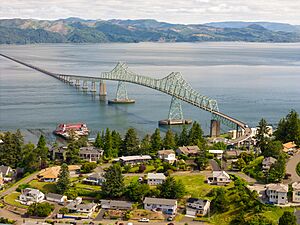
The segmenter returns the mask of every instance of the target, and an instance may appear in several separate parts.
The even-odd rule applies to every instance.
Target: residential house
[[[61,146],[59,147],[54,147],[50,149],[51,157],[52,155],[52,160],[66,161],[66,158],[67,148],[68,150],[67,146]]]
[[[189,198],[188,200],[187,198],[186,209],[186,215],[194,217],[195,216],[204,216],[209,212],[210,206],[210,202],[211,201],[202,199],[194,198]]]
[[[226,185],[230,183],[231,181],[230,176],[224,171],[213,171],[212,176],[213,177],[208,177],[207,182],[207,183],[217,185]]]
[[[127,201],[110,200],[100,200],[101,204],[101,208],[105,209],[122,210],[128,210],[132,209],[132,203]]]
[[[298,203],[300,203],[300,182],[294,182],[292,185],[293,190],[292,201]]]
[[[166,180],[166,176],[162,173],[148,173],[147,176],[147,181],[148,185],[156,185],[161,184]]]
[[[90,217],[91,216],[93,212],[95,212],[97,205],[96,203],[90,203],[86,204],[82,203],[82,199],[81,198],[77,198],[77,199],[69,203],[66,207],[69,211],[69,213],[81,213],[86,214]]]
[[[224,150],[209,150],[209,153],[214,155],[214,157],[218,159],[222,159],[223,154]]]
[[[134,165],[147,162],[148,161],[152,159],[151,156],[147,155],[138,155],[134,156],[124,156],[119,158],[119,162],[120,161],[122,165]]]
[[[55,202],[59,204],[63,204],[67,202],[68,198],[67,200],[67,196],[62,195],[53,193],[47,193],[45,196],[47,201]]]
[[[55,167],[51,167],[41,170],[39,174],[38,175],[39,180],[45,182],[56,182],[58,179],[58,177],[60,170],[61,167],[59,166],[53,166]],[[70,175],[71,176],[73,177],[79,174],[81,166],[79,165],[69,165],[68,168]]]
[[[169,163],[172,164],[176,161],[176,157],[175,152],[174,150],[161,150],[159,151],[158,152],[158,158],[161,159],[161,160]]]
[[[88,177],[83,179],[84,184],[85,183],[101,186],[105,180],[105,179],[102,173],[94,173],[88,176]]]
[[[283,184],[279,183],[275,183],[277,184],[270,184],[266,185],[266,196],[268,197],[268,201],[271,203],[278,204],[284,204],[288,203],[288,199],[287,195],[288,191],[288,185]]]
[[[272,164],[273,165],[277,160],[275,158],[271,157],[266,157],[262,162],[262,169],[265,171],[269,170]]]
[[[33,203],[38,203],[43,201],[45,197],[45,195],[40,191],[36,189],[30,188],[26,188],[21,191],[21,195],[19,196],[19,200],[23,203],[27,205],[29,205]]]
[[[2,165],[0,167],[0,174],[2,174],[2,178],[4,183],[7,182],[13,181],[12,180],[15,174],[14,170],[11,167]]]
[[[84,147],[80,148],[79,155],[80,158],[89,162],[95,162],[99,161],[102,156],[104,151],[101,149],[97,148],[93,146],[88,146],[90,147]]]
[[[178,155],[182,154],[188,156],[194,156],[198,155],[200,150],[198,146],[181,146],[183,147],[179,147],[176,151],[176,152]]]
[[[175,214],[177,209],[177,200],[173,199],[155,198],[146,197],[143,202],[144,204],[144,209],[149,210],[154,210],[161,211],[166,214]]]
[[[292,153],[296,151],[297,149],[297,145],[293,142],[286,142],[288,143],[284,143],[283,146],[283,151],[287,153]]]

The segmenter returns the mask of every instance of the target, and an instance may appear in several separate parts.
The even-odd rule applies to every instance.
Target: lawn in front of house
[[[56,193],[56,184],[52,182],[41,182],[37,180],[32,180],[29,184],[30,186],[39,190],[45,193]]]
[[[213,189],[219,187],[219,186],[207,184],[205,181],[206,181],[206,177],[203,175],[197,174],[186,173],[182,174],[177,174],[171,175],[177,180],[181,180],[185,187],[187,192],[187,195],[190,195],[191,197],[200,198],[206,197],[207,194]],[[226,187],[232,187],[233,184],[230,184]]]
[[[17,192],[13,192],[9,194],[4,197],[4,202],[10,205],[11,205],[21,208],[28,208],[28,206],[24,205],[19,202],[16,201],[19,197],[21,193]]]

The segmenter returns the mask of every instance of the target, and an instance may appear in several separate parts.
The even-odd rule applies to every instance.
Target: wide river
[[[0,52],[54,72],[99,76],[101,72],[109,71],[120,61],[128,63],[130,70],[139,74],[157,78],[161,78],[174,71],[181,72],[183,77],[199,92],[217,100],[220,110],[247,123],[251,126],[256,126],[259,120],[263,117],[271,124],[277,124],[279,119],[285,116],[292,108],[300,112],[300,44],[242,43],[151,43],[121,44],[50,44],[17,46],[13,45],[0,45]],[[94,98],[90,93],[86,94],[58,80],[0,57],[0,130],[13,130],[20,128],[25,131],[29,139],[41,133],[53,138],[51,133],[59,123],[74,122],[85,122],[94,133],[107,127],[123,132],[130,127],[134,127],[142,134],[153,131],[158,125],[159,120],[167,118],[171,96],[144,87],[131,84],[127,85],[129,96],[137,101],[133,105],[109,105],[99,101],[98,97]],[[183,102],[184,117],[199,121],[207,134],[209,129],[210,114]],[[117,82],[107,82],[108,95],[107,99],[114,98]]]

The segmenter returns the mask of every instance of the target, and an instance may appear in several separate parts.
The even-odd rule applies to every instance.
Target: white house
[[[210,206],[210,202],[209,200],[205,200],[196,198],[189,198],[188,200],[187,198],[186,209],[186,215],[189,216],[193,216],[191,217],[198,216],[204,216],[209,212]]]
[[[146,197],[143,202],[144,204],[144,209],[149,210],[156,210],[161,211],[166,214],[175,214],[177,209],[177,200],[172,199],[154,198]]]
[[[100,200],[101,204],[101,208],[106,209],[111,209],[124,210],[128,210],[132,209],[132,203],[127,201],[111,200]]]
[[[28,188],[26,188],[21,191],[21,195],[19,196],[19,200],[27,205],[29,205],[33,203],[38,203],[43,201],[45,197],[45,195],[40,191],[36,189]]]
[[[65,204],[63,203],[67,202],[67,196],[62,195],[53,193],[49,193],[45,195],[47,201],[55,202],[59,204]]]
[[[169,163],[172,164],[176,161],[176,155],[174,150],[162,150],[158,151],[158,158],[161,159],[161,160]]]
[[[97,205],[96,203],[91,203],[85,204],[79,201],[75,201],[77,200],[73,201],[66,206],[68,209],[70,213],[83,213],[89,215],[87,216],[91,216],[93,212],[95,212]]]
[[[292,184],[293,192],[292,201],[298,203],[300,203],[300,182],[295,182]]]
[[[212,177],[208,177],[207,182],[207,183],[211,184],[220,185],[226,185],[231,182],[230,176],[224,171],[214,171],[213,170]]]
[[[137,155],[133,156],[123,156],[118,159],[118,161],[120,161],[122,165],[133,165],[143,163],[148,161],[152,159],[151,156],[147,155]]]
[[[288,203],[288,199],[287,195],[288,191],[288,185],[278,183],[276,184],[270,184],[266,185],[266,194],[270,203],[279,204],[283,204],[283,205]]]
[[[101,149],[95,148],[94,146],[91,146],[87,147],[81,147],[79,153],[79,157],[84,160],[91,162],[97,162],[102,156],[104,151]]]
[[[214,157],[216,157],[218,159],[222,159],[223,153],[225,151],[221,150],[209,150],[209,153],[214,155]]]
[[[148,185],[156,185],[161,184],[166,180],[166,176],[162,173],[148,173],[147,177],[147,181]]]
[[[198,146],[181,146],[183,147],[178,147],[178,149],[176,151],[177,154],[179,155],[183,154],[184,155],[190,156],[194,156],[198,155],[200,150]]]
[[[273,165],[277,160],[275,158],[271,157],[266,157],[262,162],[262,169],[265,171],[269,170],[272,164]]]
[[[7,182],[12,181],[13,178],[15,174],[14,170],[12,168],[8,166],[1,165],[0,168],[0,174],[2,174],[2,178],[4,183]]]

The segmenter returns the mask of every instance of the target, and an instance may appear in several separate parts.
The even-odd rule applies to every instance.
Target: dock
[[[135,103],[135,100],[133,99],[111,99],[113,100],[108,100],[108,104],[131,104]]]
[[[164,119],[166,120],[161,120],[157,123],[160,123],[158,124],[162,126],[165,125],[178,125],[191,124],[193,121],[190,119],[177,120],[175,119]]]

